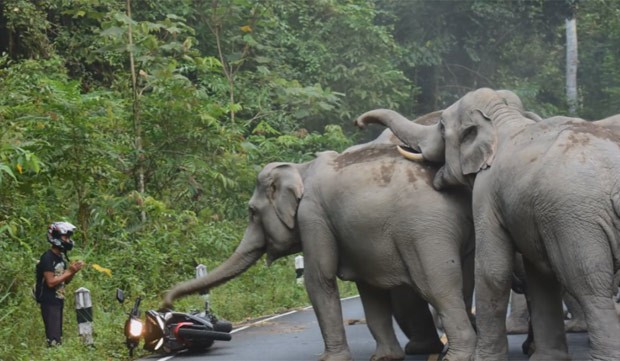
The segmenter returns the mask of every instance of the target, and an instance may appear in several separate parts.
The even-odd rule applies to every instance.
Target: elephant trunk
[[[243,239],[235,251],[229,258],[216,268],[205,276],[177,284],[167,293],[164,299],[163,307],[168,308],[172,307],[174,300],[193,293],[201,291],[205,291],[227,282],[229,280],[241,274],[258,261],[265,252],[265,243],[262,231],[251,233],[248,228]]]
[[[441,112],[435,112],[424,116],[418,119],[424,118],[423,123],[433,125],[422,125],[408,119],[394,111],[386,109],[374,109],[363,114],[355,120],[355,125],[363,129],[367,124],[376,123],[388,127],[397,137],[415,152],[419,152],[424,160],[443,163],[445,161],[444,154],[444,142],[439,121],[441,116]],[[416,160],[420,160],[421,156],[410,156],[409,159]]]

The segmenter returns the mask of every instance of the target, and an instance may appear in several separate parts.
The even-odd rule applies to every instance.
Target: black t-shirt
[[[64,304],[64,289],[65,285],[64,282],[52,288],[48,287],[44,279],[43,273],[48,271],[53,272],[55,276],[61,276],[68,266],[62,256],[56,254],[50,249],[41,256],[39,263],[36,265],[36,293],[38,297],[38,301],[41,303],[50,304]]]

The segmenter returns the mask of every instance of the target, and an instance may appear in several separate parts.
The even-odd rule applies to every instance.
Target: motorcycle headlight
[[[139,338],[142,334],[143,328],[143,324],[140,320],[136,319],[131,319],[129,325],[129,334],[135,338]]]

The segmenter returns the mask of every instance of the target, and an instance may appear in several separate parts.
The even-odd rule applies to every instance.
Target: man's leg
[[[62,317],[63,305],[59,305],[41,304],[42,315],[45,327],[46,336],[48,344],[48,346],[55,346],[61,344],[62,332]]]

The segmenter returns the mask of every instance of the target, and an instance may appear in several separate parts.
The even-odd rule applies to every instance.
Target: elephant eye
[[[475,126],[470,126],[463,131],[462,136],[462,141],[463,143],[472,141],[476,137],[477,133],[477,127]]]
[[[443,118],[440,118],[439,126],[440,128],[440,132],[443,137],[445,134],[445,127]]]

